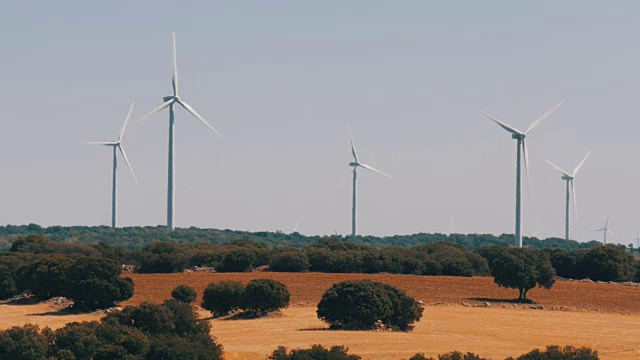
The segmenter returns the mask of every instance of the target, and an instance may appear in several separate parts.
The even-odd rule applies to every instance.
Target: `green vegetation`
[[[273,311],[288,307],[290,299],[290,293],[285,284],[271,279],[256,279],[251,281],[245,287],[241,282],[228,281],[224,281],[217,283],[212,283],[205,289],[201,306],[205,309],[212,312],[213,316],[220,316],[228,314],[231,310],[244,310],[246,314],[257,316],[261,316]]]
[[[271,360],[358,360],[362,359],[360,356],[348,354],[348,349],[343,346],[334,346],[329,349],[324,348],[322,345],[317,344],[308,349],[295,349],[288,351],[286,347],[280,346],[266,359]]]
[[[421,319],[423,309],[416,301],[401,290],[387,284],[365,280],[358,281],[346,281],[335,284],[325,292],[318,306],[317,314],[320,319],[328,323],[332,329],[369,330],[381,326],[391,329],[405,331],[413,329],[411,325]]]
[[[537,286],[542,288],[551,289],[555,281],[555,271],[549,259],[548,254],[540,250],[509,248],[493,260],[491,272],[495,283],[502,287],[508,288],[519,289],[519,294],[518,301],[524,302],[527,301],[527,292],[531,289]]]
[[[243,299],[244,286],[242,283],[234,281],[224,281],[217,283],[212,283],[208,285],[203,294],[203,299],[201,307],[211,312],[215,316],[221,316],[226,315],[233,310],[237,310],[241,308]]]
[[[185,303],[191,303],[195,301],[197,297],[197,292],[192,287],[184,285],[180,285],[172,290],[171,294],[172,298],[178,301]]]

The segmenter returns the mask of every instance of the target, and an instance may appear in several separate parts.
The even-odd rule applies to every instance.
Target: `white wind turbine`
[[[570,200],[573,196],[574,208],[576,215],[576,220],[578,217],[578,210],[577,206],[576,193],[574,181],[577,174],[580,169],[590,154],[589,151],[572,173],[570,173],[562,169],[558,166],[549,161],[547,161],[550,165],[559,171],[563,174],[562,179],[566,181],[566,206],[565,213],[566,217],[565,222],[565,239],[570,241]]]
[[[495,117],[476,108],[473,108],[486,117],[493,121],[512,134],[512,138],[517,140],[517,163],[516,186],[516,202],[515,225],[515,234],[514,238],[516,247],[522,247],[522,241],[521,222],[522,218],[521,205],[521,197],[522,193],[521,184],[521,165],[522,153],[524,153],[524,165],[528,180],[529,176],[528,165],[528,157],[525,139],[527,135],[547,117],[559,107],[562,103],[562,101],[556,105],[540,117],[532,122],[527,129],[527,130],[523,132],[499,120]]]
[[[129,120],[131,115],[134,104],[131,103],[128,113],[117,140],[105,142],[83,142],[83,144],[88,144],[110,146],[113,148],[113,163],[112,186],[112,227],[117,228],[117,150],[120,151],[132,174],[137,185],[138,182],[132,167],[122,146],[122,140]]]
[[[614,235],[614,233],[610,230],[609,226],[610,216],[610,214],[607,218],[606,222],[604,227],[596,230],[591,231],[594,232],[598,232],[602,231],[604,239],[603,240],[603,244],[606,245],[607,243],[607,233],[611,234],[609,235]]]
[[[173,45],[173,72],[172,81],[173,95],[163,97],[163,104],[137,120],[142,121],[146,119],[168,107],[169,109],[169,144],[168,167],[168,183],[167,206],[167,231],[171,232],[174,228],[174,224],[175,176],[175,159],[174,155],[175,151],[174,140],[174,105],[177,104],[181,106],[199,120],[211,130],[220,137],[222,137],[207,121],[182,99],[178,95],[178,84],[177,61],[175,33],[172,33]]]
[[[352,220],[352,236],[355,237],[356,235],[356,197],[356,190],[357,168],[362,167],[371,171],[381,174],[390,178],[394,178],[391,175],[387,174],[359,161],[353,140],[351,130],[349,127],[349,132],[352,152],[353,158],[354,156],[354,161],[349,163],[349,166],[353,167],[353,185]]]

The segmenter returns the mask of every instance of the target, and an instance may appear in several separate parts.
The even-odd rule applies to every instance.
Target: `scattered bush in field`
[[[257,313],[269,312],[288,307],[290,299],[290,293],[285,284],[271,279],[256,279],[249,282],[245,287],[242,298],[242,306],[245,310]]]
[[[595,281],[613,281],[617,282],[630,280],[634,278],[633,257],[617,246],[606,245],[593,248],[585,251],[578,267],[578,271],[584,278],[588,278]]]
[[[548,255],[542,251],[523,248],[511,248],[493,261],[491,273],[494,278],[494,282],[501,287],[519,289],[519,295],[518,301],[527,301],[527,292],[531,289],[537,286],[548,289],[552,287],[555,282],[555,271],[551,264]]]
[[[387,284],[365,280],[358,281],[347,281],[335,284],[325,292],[318,306],[317,314],[320,319],[328,323],[332,329],[368,330],[374,328],[378,319],[384,325],[390,328],[405,331],[410,330],[414,322],[419,321],[422,315],[423,309],[413,298],[408,296],[402,291]]]
[[[38,297],[46,299],[58,296],[66,296],[66,290],[68,282],[68,276],[73,260],[66,256],[60,255],[56,255],[39,258],[20,269],[18,276],[18,287],[22,290],[29,290]]]
[[[192,287],[184,285],[180,285],[172,290],[171,294],[172,298],[185,303],[191,303],[197,299],[197,293]]]
[[[309,267],[309,260],[307,254],[303,252],[295,250],[288,250],[282,252],[276,253],[272,258],[269,267],[271,271],[280,272],[299,272],[308,271]]]
[[[255,259],[254,253],[241,248],[237,248],[239,249],[234,249],[225,255],[220,265],[216,269],[216,271],[221,272],[247,272],[252,270]]]
[[[484,358],[470,352],[464,353],[457,351],[453,351],[455,352],[445,353],[447,354],[438,355],[438,360],[489,360],[491,359]]]
[[[239,309],[242,305],[244,286],[242,283],[233,281],[221,281],[223,282],[209,284],[203,293],[203,298],[201,306],[215,315],[224,315],[235,309]]]
[[[133,281],[129,278],[120,278],[121,270],[114,261],[104,258],[83,257],[78,259],[70,266],[67,277],[66,295],[74,301],[74,306],[83,309],[95,309],[104,308],[113,305],[115,301],[120,301],[132,298],[134,289]]]
[[[271,360],[358,360],[362,359],[360,356],[348,354],[348,349],[343,346],[334,346],[329,349],[324,348],[322,345],[312,345],[311,349],[295,349],[288,351],[286,347],[280,346],[266,359]]]
[[[567,359],[586,360],[599,360],[598,352],[586,347],[577,348],[572,346],[566,346],[562,348],[558,346],[547,346],[545,351],[543,351],[536,349],[515,359],[511,357],[505,360],[563,360]]]

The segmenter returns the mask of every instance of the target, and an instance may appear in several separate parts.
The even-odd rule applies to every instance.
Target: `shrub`
[[[41,331],[37,325],[28,324],[21,327],[12,327],[4,331],[0,331],[0,359],[45,359],[48,350],[52,343],[52,333],[50,329],[46,328]]]
[[[518,301],[527,301],[527,292],[531,289],[537,286],[550,289],[555,282],[555,271],[551,264],[548,255],[542,251],[522,248],[511,248],[493,261],[491,273],[494,278],[494,282],[501,287],[519,289],[519,295]]]
[[[489,360],[491,359],[483,358],[475,354],[470,352],[464,353],[458,351],[454,351],[449,353],[438,355],[438,360]]]
[[[283,272],[301,272],[309,270],[309,260],[306,253],[300,251],[294,250],[288,250],[283,252],[278,253],[273,256],[269,265],[270,271]]]
[[[216,268],[216,271],[223,272],[247,272],[252,270],[255,259],[254,253],[245,249],[240,248],[232,250],[224,256],[222,261],[220,265]]]
[[[348,354],[348,349],[343,346],[334,346],[329,349],[324,348],[322,345],[312,345],[311,349],[294,349],[287,352],[287,348],[280,346],[266,359],[271,360],[361,360],[360,356]]]
[[[244,290],[242,304],[243,309],[257,313],[269,312],[288,307],[290,299],[290,293],[285,284],[271,279],[255,279],[248,283]]]
[[[201,305],[203,308],[209,311],[214,315],[223,315],[228,313],[232,310],[240,308],[242,306],[242,302],[244,287],[242,283],[233,281],[221,281],[223,282],[209,284],[203,293],[203,299]]]
[[[6,299],[12,297],[18,293],[17,287],[15,279],[16,275],[9,267],[3,264],[0,264],[0,299]]]
[[[622,249],[616,246],[606,245],[608,246],[600,246],[586,251],[583,256],[578,267],[579,271],[583,277],[596,281],[613,281],[618,282],[631,280],[633,277],[633,258]]]
[[[18,287],[22,290],[30,290],[35,296],[46,299],[57,296],[65,296],[67,287],[69,270],[74,261],[69,258],[61,255],[55,255],[50,257],[44,257],[36,260],[21,268],[18,275]]]
[[[84,309],[96,309],[111,306],[114,302],[128,299],[132,297],[134,286],[131,278],[120,278],[120,269],[114,261],[104,258],[98,258],[84,257],[77,260],[69,269],[67,288],[66,293],[68,297],[74,300],[74,306]]]
[[[191,303],[196,300],[197,296],[197,292],[191,287],[184,285],[180,285],[172,290],[171,294],[172,298],[184,303]]]
[[[519,356],[516,360],[563,360],[568,359],[591,360],[599,360],[598,352],[586,347],[577,348],[570,346],[566,346],[562,348],[558,346],[547,346],[545,351],[543,351],[536,349],[526,354]],[[512,358],[508,358],[505,360],[515,360]]]
[[[423,310],[413,298],[408,296],[402,291],[386,284],[364,280],[359,281],[347,281],[335,284],[325,292],[318,306],[317,314],[320,319],[328,323],[332,329],[343,329],[364,330],[373,329],[378,320],[391,329],[410,330],[413,323],[420,320]]]

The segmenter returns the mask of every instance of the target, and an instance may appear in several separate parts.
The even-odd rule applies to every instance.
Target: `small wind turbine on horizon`
[[[526,131],[521,131],[499,120],[495,117],[481,110],[474,108],[477,111],[500,126],[507,131],[512,134],[512,138],[517,140],[516,195],[515,226],[514,241],[516,247],[522,247],[522,238],[521,223],[522,219],[521,198],[522,193],[521,184],[521,161],[524,154],[524,165],[527,178],[527,184],[529,184],[528,155],[525,139],[529,133],[560,106],[564,102],[561,101],[537,119],[530,124]]]
[[[127,127],[128,122],[130,118],[134,104],[131,103],[127,116],[119,134],[117,140],[104,142],[82,142],[82,144],[100,145],[113,147],[113,162],[112,185],[112,228],[117,228],[117,151],[118,149],[127,164],[137,185],[138,183],[134,171],[122,146],[122,140]]]
[[[574,181],[576,176],[578,172],[589,156],[590,152],[589,151],[572,173],[567,172],[558,166],[547,160],[547,163],[557,170],[563,174],[562,179],[566,181],[566,206],[565,213],[566,217],[565,222],[565,240],[570,240],[570,207],[571,197],[573,197],[574,206],[574,210],[576,215],[576,220],[578,217],[578,210],[577,205],[575,185]]]
[[[137,120],[139,122],[147,119],[166,108],[169,107],[169,143],[168,166],[168,183],[167,206],[167,231],[171,233],[174,229],[175,210],[174,206],[175,194],[175,156],[174,132],[175,133],[174,105],[177,104],[181,106],[199,120],[222,139],[222,137],[207,121],[182,99],[178,95],[178,84],[177,61],[175,33],[172,33],[173,47],[173,72],[172,81],[173,95],[163,97],[163,104]]]
[[[357,197],[356,196],[357,170],[358,166],[366,169],[380,174],[390,178],[394,178],[390,175],[385,173],[359,161],[353,139],[351,129],[349,126],[349,132],[352,154],[354,158],[354,161],[350,162],[349,166],[353,167],[353,189],[352,212],[352,236],[355,237],[357,233],[356,230],[357,226],[356,222],[357,216],[356,209],[357,211],[356,201]]]
[[[614,235],[614,234],[610,229],[609,224],[610,218],[610,214],[607,218],[606,222],[604,227],[590,232],[603,232],[603,245],[606,245],[607,243],[607,233]]]

